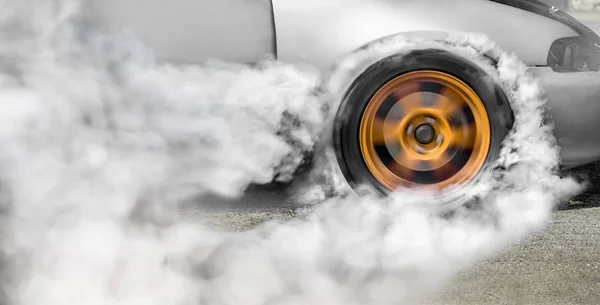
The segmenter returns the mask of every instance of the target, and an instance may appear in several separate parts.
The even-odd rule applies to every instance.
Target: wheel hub
[[[418,143],[426,145],[427,144],[431,143],[435,138],[435,131],[433,127],[431,125],[427,124],[420,124],[416,129],[414,133],[414,136]]]
[[[374,178],[391,190],[406,187],[432,187],[438,189],[457,184],[464,184],[474,178],[484,164],[489,149],[491,131],[485,106],[474,91],[466,84],[454,76],[439,71],[415,71],[397,77],[382,86],[369,102],[363,114],[360,127],[360,146],[363,159]]]

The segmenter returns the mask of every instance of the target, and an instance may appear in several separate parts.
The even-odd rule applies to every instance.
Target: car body
[[[600,73],[593,63],[600,59],[600,40],[595,33],[559,9],[536,0],[422,0],[416,1],[368,0],[168,0],[97,0],[90,3],[88,9],[91,18],[100,26],[113,31],[128,28],[155,50],[157,59],[182,64],[201,64],[208,58],[250,63],[271,55],[284,62],[310,64],[326,70],[344,56],[370,43],[395,34],[432,39],[442,38],[450,31],[476,32],[485,34],[505,50],[516,54],[529,68],[546,90],[564,167],[569,168],[600,160],[600,137],[596,134],[600,129]],[[570,62],[564,55],[565,50],[587,58],[589,62],[584,67]]]

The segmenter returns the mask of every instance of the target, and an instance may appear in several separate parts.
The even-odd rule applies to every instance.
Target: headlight
[[[548,54],[547,65],[555,71],[560,72],[600,71],[600,49],[596,44],[591,43],[580,37],[566,37],[556,40],[551,46]]]

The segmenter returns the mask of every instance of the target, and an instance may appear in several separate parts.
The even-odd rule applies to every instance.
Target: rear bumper
[[[583,72],[563,73],[555,72],[549,67],[531,67],[530,72],[537,77],[547,94],[552,118],[555,124],[555,135],[561,148],[562,168],[570,168],[593,162],[600,159],[600,72]]]

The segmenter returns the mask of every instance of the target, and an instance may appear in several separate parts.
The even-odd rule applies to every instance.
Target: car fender
[[[529,66],[546,65],[549,47],[556,39],[579,35],[573,29],[566,25],[536,13],[492,1],[482,0],[464,0],[458,1],[436,0],[402,1],[376,0],[367,1],[359,0],[307,0],[301,1],[273,0],[276,33],[277,57],[281,60],[289,62],[305,62],[327,69],[344,56],[373,41],[396,34],[419,35],[423,38],[437,37],[444,32],[464,32],[483,33],[505,50],[514,53]]]
[[[109,33],[131,33],[151,49],[157,61],[181,64],[202,64],[208,59],[215,59],[245,63],[252,63],[263,58],[271,57],[275,52],[275,41],[272,6],[271,0],[160,0],[89,0],[81,5],[85,19],[99,29]]]

